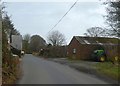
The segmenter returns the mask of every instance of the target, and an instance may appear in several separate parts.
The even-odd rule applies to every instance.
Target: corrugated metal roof
[[[98,37],[89,37],[77,36],[73,36],[80,42],[78,43],[85,44],[100,44],[98,45],[111,44],[109,45],[113,44],[111,45],[115,44],[119,44],[120,40],[116,38],[112,38]]]
[[[12,41],[11,46],[19,50],[23,49],[22,48],[22,35],[12,35]]]

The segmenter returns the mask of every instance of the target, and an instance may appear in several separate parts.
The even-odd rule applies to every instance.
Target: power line
[[[62,20],[69,12],[76,4],[78,0],[76,0],[76,1],[69,9],[61,18],[53,27],[54,28],[51,28],[48,32],[48,33],[54,29]]]

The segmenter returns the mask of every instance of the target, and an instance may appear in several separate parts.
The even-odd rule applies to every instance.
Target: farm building
[[[94,50],[100,49],[104,49],[107,54],[108,57],[110,58],[115,56],[119,56],[120,58],[120,55],[118,55],[120,52],[118,47],[120,42],[120,40],[117,38],[113,38],[97,37],[86,37],[78,36],[74,36],[68,46],[67,50],[67,54],[68,58],[73,59],[78,59],[87,60],[91,59],[91,56]],[[115,53],[114,54],[114,55],[111,54]],[[112,53],[111,51],[112,49]]]
[[[21,57],[22,45],[22,35],[12,35],[10,43],[12,53],[19,56],[20,57]]]
[[[11,40],[11,46],[15,48],[15,49],[22,50],[22,35],[12,35],[12,40],[11,38],[12,42]]]

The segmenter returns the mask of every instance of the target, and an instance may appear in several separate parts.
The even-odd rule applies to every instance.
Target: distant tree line
[[[54,56],[58,57],[61,56],[65,56],[65,52],[63,48],[63,46],[64,46],[66,42],[65,37],[63,34],[58,31],[51,31],[53,32],[49,33],[47,38],[48,44],[44,39],[43,37],[42,39],[42,37],[38,35],[34,35],[30,36],[30,34],[25,34],[23,37],[23,50],[27,53],[36,53],[36,52],[40,55],[42,55],[52,57],[56,57]]]
[[[30,34],[25,34],[23,37],[23,49],[26,53],[39,52],[40,48],[44,47],[46,44],[46,42],[41,36],[37,35],[30,36]]]

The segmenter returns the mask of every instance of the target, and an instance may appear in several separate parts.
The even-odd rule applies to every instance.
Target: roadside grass
[[[120,80],[120,65],[114,65],[113,63],[109,62],[100,62],[96,64],[95,65],[95,66],[97,70],[98,73],[103,74],[116,80]]]
[[[2,64],[2,44],[0,40],[0,67]]]

